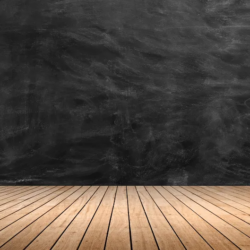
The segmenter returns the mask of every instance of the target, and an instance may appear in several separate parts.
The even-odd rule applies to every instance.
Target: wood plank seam
[[[0,190],[0,198],[2,194],[8,192],[10,194],[16,191],[13,187],[13,189],[5,188],[6,189],[1,190],[3,189]]]
[[[13,195],[6,197],[5,197],[1,199],[0,200],[0,205],[3,205],[7,203],[16,199],[17,198],[13,198],[16,196],[21,195],[20,197],[22,197],[22,194],[28,192],[37,188],[38,187],[34,187],[34,188],[23,191],[19,193],[17,193],[12,196]],[[1,202],[4,200],[7,199],[8,201],[4,203]],[[8,200],[9,199],[11,200]]]
[[[90,185],[89,188],[82,193],[77,199],[64,210],[56,217],[55,216],[54,220],[49,223],[41,232],[37,234],[35,238],[25,247],[25,249],[29,247],[28,246],[32,244],[33,241],[36,241],[34,240],[45,231],[56,219],[62,215],[63,215],[64,212],[68,209],[88,191],[91,187]],[[85,203],[86,204],[82,207],[86,207],[85,206],[88,202],[90,199]],[[91,197],[92,197],[97,190],[96,190]],[[70,196],[74,194],[73,192]],[[56,205],[57,207],[60,203]],[[79,189],[75,191],[75,192],[79,190]],[[48,210],[47,214],[49,212]]]
[[[227,203],[226,203],[218,198],[216,198],[210,194],[210,195],[205,192],[209,190],[203,189],[205,188],[200,187],[202,190],[199,189],[198,191],[199,191],[204,194],[210,197],[220,201],[240,211],[241,212],[247,213],[246,212],[234,206]],[[247,208],[247,207],[235,201],[232,202],[234,202]],[[214,195],[222,196],[221,197],[223,196],[216,194],[214,194]],[[232,201],[233,200],[227,199],[228,200]],[[250,214],[250,209],[249,211],[249,216]],[[194,188],[196,190],[198,189]]]
[[[128,216],[129,230],[130,245],[131,250],[133,250],[132,239],[131,227],[130,222],[130,218],[129,205],[128,198],[128,194],[127,185],[126,187],[126,192],[127,204]]]
[[[173,231],[176,235],[179,240],[182,244],[185,249],[187,249],[185,245],[184,244],[175,230],[169,221],[166,217],[165,215],[160,208],[153,198],[151,194],[150,194],[145,186],[144,187],[145,189],[153,201],[156,206],[157,206],[159,210],[166,220],[172,229]],[[157,191],[159,190],[154,189]]]
[[[84,236],[85,236],[87,232],[89,227],[90,227],[91,223],[93,220],[102,202],[109,188],[109,185],[105,192],[97,208],[90,221],[81,239],[77,248],[78,249],[79,249],[82,242],[84,238]]]
[[[176,190],[178,191],[188,198],[189,199],[193,201],[194,202],[208,211],[217,217],[222,220],[226,223],[233,227],[240,232],[249,238],[250,238],[250,237],[238,228],[233,225],[227,221],[220,217],[216,214],[210,210],[208,209],[204,206],[200,204],[191,198],[181,192],[182,191]],[[227,211],[224,212],[228,213]],[[219,206],[218,208],[220,209]]]
[[[140,202],[145,214],[149,225],[151,230],[157,246],[158,248],[158,250],[160,250],[160,248],[156,238],[155,234],[153,230],[147,214],[145,210],[144,206],[141,200],[141,198],[136,187],[135,188],[135,189],[139,198]]]
[[[37,218],[29,224],[16,234],[3,244],[0,246],[1,247],[2,247],[10,241],[12,241],[10,240],[13,238],[21,232],[28,227],[33,223],[43,216],[43,215],[47,213],[59,204],[63,202],[65,200],[70,196],[75,193],[78,189],[76,190],[72,193],[70,194],[66,197],[60,202],[54,206],[46,212]],[[65,192],[73,188],[73,187],[69,189],[65,191]],[[1,231],[4,229],[0,230]]]
[[[236,190],[232,187],[230,187],[230,191],[231,195],[233,195],[237,197],[238,197],[238,195],[242,196],[244,198],[248,198],[249,200],[249,195],[244,192],[244,190]],[[225,188],[220,186],[217,188],[221,189],[222,193],[224,189]],[[228,186],[227,188],[229,188]]]
[[[36,195],[30,197],[26,199],[22,200],[18,203],[15,203],[15,204],[4,209],[0,210],[0,212],[1,212],[10,208],[21,203],[34,197],[38,195],[37,193]],[[49,190],[53,189],[53,187],[50,189],[46,189],[45,187],[45,190],[38,194],[40,194],[41,194]],[[1,205],[0,208],[1,209]]]
[[[60,193],[56,196],[50,200],[43,204],[39,206],[33,210],[29,212],[23,216],[19,218],[13,222],[12,222],[8,225],[1,229],[0,230],[1,232],[3,230],[17,221],[28,215],[34,211],[38,209],[48,203],[52,200],[56,198],[60,195],[67,191],[66,189],[65,191],[64,191],[61,193]],[[60,188],[59,190],[63,188],[64,187]]]
[[[179,212],[171,203],[169,203],[167,199],[154,187],[154,188],[163,198],[179,215],[191,226],[204,241],[213,249],[213,248],[207,241],[199,232],[199,231],[195,229],[185,217],[181,214]],[[179,238],[178,234],[176,232],[177,237]],[[160,208],[158,209],[163,213]],[[164,214],[163,214],[165,218],[166,218]],[[154,202],[156,203],[155,200]],[[158,206],[157,203],[156,205]],[[180,241],[182,242],[181,239]],[[148,190],[147,191],[148,193]]]
[[[73,218],[71,221],[63,231],[58,238],[54,243],[51,248],[52,250],[53,248],[64,233],[69,227],[71,224],[84,208],[88,203],[91,199],[96,193],[100,187],[98,187],[96,191],[92,194],[88,201],[81,209]]]
[[[17,210],[12,213],[9,214],[1,218],[0,219],[1,220],[9,216],[10,216],[15,213],[27,207],[40,200],[44,198],[44,197],[39,198],[41,199],[36,200],[33,202],[25,206],[20,208],[20,209]],[[58,191],[63,188],[62,186],[60,189],[56,189],[52,192],[47,195],[53,194],[53,193]],[[5,211],[3,210],[1,211],[0,212],[1,213],[3,211]],[[34,211],[33,209],[31,212]],[[2,230],[1,228],[0,232]],[[14,206],[16,206],[15,204]],[[8,207],[7,209],[9,209]]]
[[[106,236],[104,247],[104,250],[106,249],[107,240],[108,238],[109,230],[111,222],[112,217],[115,204],[117,192],[118,191],[118,187],[117,186],[116,190],[113,204],[111,214],[109,221],[108,227],[107,231]]]
[[[117,190],[117,186],[110,186],[108,189],[107,193],[106,193],[102,202],[89,227],[83,239],[79,248],[79,250],[92,249],[102,249],[104,248],[107,232],[108,227],[112,210],[115,199],[115,195]],[[94,233],[98,237],[98,241],[94,241],[92,240]]]
[[[234,214],[233,214],[230,212],[218,206],[217,207],[222,210],[228,213],[244,222],[250,225],[250,223],[246,221]],[[205,199],[207,198],[202,197],[197,194],[192,192],[193,191],[187,190],[188,189],[182,187],[182,188],[195,195],[208,202],[209,202],[215,206],[216,206],[216,205],[211,202],[207,200]],[[233,206],[227,204],[222,201],[219,201],[225,204],[234,208]],[[237,209],[236,207],[235,209]],[[240,209],[239,211],[241,211]]]
[[[239,210],[249,214],[249,207],[248,207],[245,205],[240,203],[234,199],[229,199],[231,198],[225,197],[223,195],[223,193],[216,192],[212,192],[212,190],[209,190],[205,188],[201,187],[204,193],[205,192],[209,192],[210,194],[210,196],[214,197],[214,195],[216,196],[220,196],[222,197],[227,201],[235,203],[234,207],[236,207],[236,205],[242,207],[240,208],[239,209]]]
[[[247,207],[250,208],[250,205],[248,206],[244,204],[243,204],[239,201],[237,201],[233,200],[234,196],[232,195],[228,195],[233,197],[231,198],[226,197],[227,199],[233,201],[237,202],[237,203]],[[248,202],[248,201],[241,199],[238,197],[236,196],[234,197],[240,200],[242,200],[243,203],[244,201],[247,202]],[[218,194],[218,192],[215,192],[217,191],[211,189],[210,191],[216,194]],[[219,194],[222,193],[223,195],[223,192],[219,192]]]
[[[199,216],[202,220],[206,221],[206,223],[207,223],[212,227],[219,233],[222,235],[224,235],[222,236],[228,239],[226,240],[228,240],[239,249],[239,247],[227,237],[223,234],[216,228],[210,223],[202,217],[196,212],[191,208],[181,201],[178,197],[173,194],[172,194],[175,198],[179,200],[184,206],[186,206],[192,211]],[[164,186],[162,187],[166,190]]]
[[[25,190],[29,188],[28,186],[24,187],[20,187],[19,190],[14,189],[9,191],[8,190],[4,192],[5,193],[0,196],[0,201],[4,199],[6,197],[11,197],[11,195],[13,195],[14,193],[14,195],[20,191],[21,191]]]
[[[241,191],[241,187],[208,187],[164,186],[160,187],[154,186],[125,186],[121,188],[117,186],[94,187],[90,186],[75,186],[61,187],[39,186],[29,189],[29,186],[23,186],[22,193],[18,185],[12,189],[13,195],[9,196],[9,188],[0,187],[0,196],[6,197],[1,200],[4,204],[0,206],[0,249],[7,250],[14,250],[25,249],[34,250],[42,247],[43,250],[52,249],[56,250],[81,249],[115,250],[121,246],[125,246],[124,250],[152,250],[175,249],[181,250],[206,249],[225,250],[250,249],[250,197],[244,197],[250,191],[250,187],[244,187],[244,195]],[[82,201],[81,197],[85,197]]]

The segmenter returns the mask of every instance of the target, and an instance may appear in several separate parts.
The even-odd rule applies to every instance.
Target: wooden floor
[[[183,249],[216,249],[220,250],[241,249],[250,249],[250,187],[214,187],[196,186],[190,187],[172,186],[117,186],[0,186],[0,250],[8,250],[23,249],[36,250],[54,249],[59,250],[89,249],[128,250]]]

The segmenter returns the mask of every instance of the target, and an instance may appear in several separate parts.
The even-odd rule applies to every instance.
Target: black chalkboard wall
[[[104,184],[135,185],[205,185],[250,184],[250,13],[250,0],[62,0],[1,0],[0,5],[0,151],[0,184],[61,184],[69,185]]]

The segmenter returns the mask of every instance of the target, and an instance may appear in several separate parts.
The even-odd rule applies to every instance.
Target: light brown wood
[[[177,190],[198,204],[204,208],[211,212],[215,215],[222,219],[226,222],[245,234],[249,237],[250,235],[250,226],[249,224],[233,215],[222,209],[218,206],[213,204],[198,196],[180,187],[175,187],[176,191]]]
[[[218,231],[213,227],[205,220],[182,202],[181,197],[178,196],[178,198],[172,194],[173,193],[167,191],[165,188],[161,187],[155,187],[170,204],[183,216],[208,243],[213,249],[221,250],[234,249],[239,249],[231,242]]]
[[[87,187],[85,187],[81,190],[79,190],[80,192],[84,191],[84,192],[73,204],[54,221],[25,249],[43,250],[50,249],[66,228],[78,213],[84,207],[88,201],[96,191],[99,188],[95,186],[96,187],[92,187],[87,190]],[[43,223],[43,227],[49,223],[45,220],[50,219],[48,213],[44,216],[40,218],[41,222],[37,221],[34,223],[33,223],[32,227],[34,228],[32,232],[34,236],[38,235],[38,233],[34,233],[34,232],[38,227],[42,227],[37,225],[37,222],[41,225]],[[59,206],[55,207],[58,213]],[[64,205],[66,204],[61,204]]]
[[[80,188],[78,187],[72,187],[67,190],[52,200],[51,200],[49,204],[45,204],[32,212],[23,217],[17,221],[13,224],[7,227],[0,231],[0,244],[2,250],[3,243],[4,244],[23,229],[41,216],[43,215],[55,206],[57,205],[77,190]]]
[[[3,194],[4,195],[8,193],[15,192],[17,189],[17,187],[13,186],[1,186],[0,189],[0,198]]]
[[[112,210],[116,192],[117,188],[118,187],[109,187],[109,188],[105,195],[103,200],[86,233],[83,238],[81,243],[78,249],[81,250],[90,249],[88,250],[100,249],[100,250],[104,248],[107,234],[111,215],[112,215]]]
[[[23,196],[24,195],[28,192],[29,192],[38,188],[40,187],[21,187],[20,189],[15,191],[15,192],[9,194],[8,192],[6,195],[2,195],[0,198],[0,205],[4,204],[8,202],[16,199]]]
[[[46,227],[48,225],[54,221],[61,213],[65,212],[65,216],[70,215],[70,213],[68,213],[70,207],[75,201],[78,205],[80,204],[76,202],[81,196],[90,187],[82,187],[80,188],[74,192],[74,189],[72,189],[73,193],[68,196],[64,201],[58,204],[39,218],[39,219],[34,222],[28,227],[26,228],[17,235],[13,240],[2,247],[3,250],[13,250],[24,249],[31,241],[35,239],[37,235],[41,233]],[[47,245],[40,244],[39,248],[35,248],[38,249],[42,249],[42,247]],[[25,219],[25,223],[23,221],[22,224],[23,224],[27,223],[27,216]],[[54,236],[54,232],[52,232],[52,237]],[[47,240],[43,243],[46,244]],[[53,230],[53,227],[50,228]],[[53,245],[53,241],[51,245]],[[33,214],[32,217],[34,218]],[[49,248],[44,248],[47,249]]]
[[[171,206],[169,202],[166,201],[154,187],[146,187],[146,189],[149,193],[154,201],[165,216],[186,248],[191,250],[194,249],[201,249],[205,250],[208,249],[212,249],[208,244],[186,220]]]
[[[220,250],[250,249],[250,187],[218,186],[182,187],[176,186],[172,187],[148,186],[127,187],[123,186],[115,187],[99,186],[55,186],[10,186],[0,187],[0,250],[17,250],[22,249],[33,250],[37,249],[46,250],[75,250],[79,249],[102,250],[142,250],[163,250],[167,249],[207,250],[211,249]]]
[[[223,220],[212,213],[192,200],[175,189],[171,187],[166,187],[166,189],[174,195],[180,197],[183,203],[197,213],[204,219],[210,223],[210,224],[224,235],[235,244],[242,249],[250,249],[250,238],[245,235],[229,224],[224,221]]]
[[[250,218],[249,214],[245,213],[242,211],[238,209],[233,206],[229,205],[226,203],[224,203],[224,200],[219,200],[209,196],[201,192],[194,188],[190,187],[183,187],[183,188],[192,193],[207,201],[216,206],[226,211],[240,219],[247,222],[248,223],[250,223]],[[234,203],[233,204],[234,206]],[[250,210],[249,211],[250,213]]]
[[[56,187],[42,187],[38,189],[21,197],[14,200],[3,205],[0,205],[0,212],[4,210],[20,203],[22,203],[27,200],[37,196],[38,195],[54,188]]]
[[[160,248],[161,249],[175,249],[177,250],[181,249],[185,249],[184,247],[169,223],[165,218],[148,193],[144,187],[137,187],[137,190],[143,206],[151,226],[157,241]],[[166,238],[172,240],[167,242]],[[212,249],[210,248],[205,248],[208,249]]]
[[[131,232],[132,244],[133,250],[154,250],[158,249],[157,244],[154,237],[152,232],[148,221],[140,201],[135,187],[128,187],[127,190],[128,190],[129,212],[130,218]]]
[[[34,211],[42,206],[47,203],[51,201],[55,198],[60,195],[72,187],[66,187],[62,188],[58,187],[58,190],[38,201],[6,217],[2,219],[1,220],[0,226],[0,230],[4,229],[4,228],[13,223],[17,221],[21,218]]]
[[[33,208],[36,203],[35,202],[50,195],[51,194],[62,188],[63,187],[55,187],[53,188],[48,190],[43,193],[39,194],[32,198],[28,200],[23,201],[20,203],[19,199],[18,199],[12,202],[16,205],[14,205],[10,207],[7,206],[11,204],[12,203],[8,203],[4,205],[0,206],[0,209],[2,209],[0,212],[0,220],[30,205],[34,204],[33,206]],[[16,202],[17,204],[14,203]]]
[[[219,190],[215,187],[204,187],[205,189],[209,191],[220,195],[225,197],[225,198],[236,202],[249,208],[250,208],[250,203],[244,199],[244,198],[243,196],[243,200],[240,195],[236,196],[238,195],[233,195],[232,192],[226,192],[228,191],[221,192],[223,191]]]
[[[52,249],[55,250],[66,250],[70,249],[75,250],[77,249],[81,241],[81,240],[85,233],[88,226],[103,198],[106,191],[107,191],[107,187],[103,186],[102,188],[101,186],[88,203],[84,208],[77,216],[69,226],[63,234],[56,243]]]
[[[244,190],[248,192],[250,191],[250,186],[231,186],[234,187],[235,189],[242,190],[240,191]]]
[[[230,188],[231,191],[234,192],[238,193],[243,194],[243,195],[248,197],[249,193],[249,189],[240,188],[240,189],[237,187],[233,186],[229,186],[229,188],[227,185],[228,190]]]
[[[250,214],[250,208],[236,202],[232,200],[230,200],[221,195],[214,193],[205,189],[206,188],[200,187],[191,187],[194,189],[202,193],[207,195],[208,196],[216,199],[237,209],[240,211],[244,212],[248,214]]]
[[[231,187],[226,188],[226,189],[223,187],[213,187],[217,190],[224,193],[227,193],[233,196],[241,199],[245,201],[249,202],[249,207],[250,205],[250,201],[249,192],[248,195],[243,191],[239,192],[241,191],[234,191],[236,190]]]
[[[127,197],[127,193],[126,186],[119,186],[117,192],[114,208],[113,212],[110,226],[106,245],[106,250],[129,250],[131,249],[130,242],[130,232],[128,216]]]

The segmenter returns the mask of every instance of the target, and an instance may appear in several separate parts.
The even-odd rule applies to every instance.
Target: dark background
[[[71,0],[1,0],[0,8],[0,184],[90,184],[203,185],[250,184],[250,14],[250,0]]]

